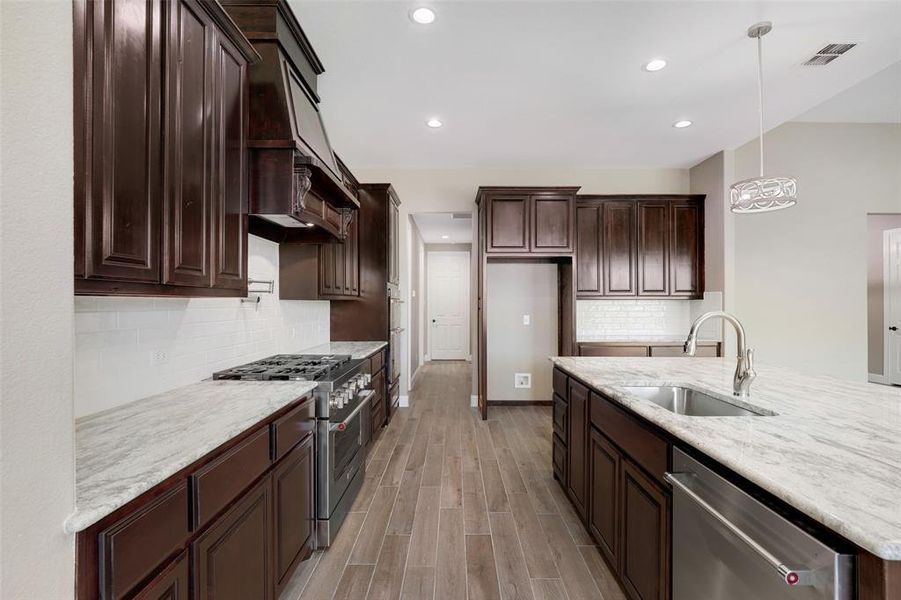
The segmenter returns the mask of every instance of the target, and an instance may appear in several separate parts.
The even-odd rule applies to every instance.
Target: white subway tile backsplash
[[[685,335],[690,325],[690,300],[658,300],[650,299],[634,300],[604,299],[606,300],[577,300],[577,340],[584,341],[622,340],[644,338],[665,338]]]
[[[250,235],[248,269],[251,279],[276,280],[275,294],[263,294],[259,304],[242,304],[238,298],[155,298],[77,297],[75,303],[76,352],[75,365],[75,416],[86,415],[207,378],[215,371],[281,352],[295,352],[329,341],[329,302],[278,301],[278,245]],[[168,359],[161,363],[152,361],[154,352],[163,352]]]

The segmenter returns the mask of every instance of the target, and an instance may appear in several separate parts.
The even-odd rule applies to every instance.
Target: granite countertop
[[[385,341],[333,341],[302,350],[303,354],[350,354],[353,359],[361,359],[369,356],[388,345]]]
[[[311,391],[316,385],[311,382],[214,381],[210,380],[177,389],[78,419],[75,424],[76,510],[65,522],[65,531],[71,533],[83,530],[224,443]]]
[[[875,555],[885,560],[901,560],[901,392],[899,388],[846,381],[824,376],[812,376],[765,364],[757,366],[758,378],[753,382],[747,403],[776,412],[776,416],[747,417],[692,417],[679,415],[622,391],[622,385],[678,384],[709,391],[733,403],[732,386],[735,359],[705,358],[615,358],[555,357],[550,359],[559,367],[742,476]]]

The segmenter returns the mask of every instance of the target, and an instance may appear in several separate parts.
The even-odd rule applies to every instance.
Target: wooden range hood
[[[285,0],[222,0],[223,5],[263,59],[249,71],[249,127],[248,142],[250,166],[249,232],[277,242],[325,242],[345,239],[352,212],[360,207],[357,198],[347,189],[322,121],[318,106],[317,77],[325,70]]]

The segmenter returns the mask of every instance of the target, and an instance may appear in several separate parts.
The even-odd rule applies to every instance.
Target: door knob
[[[888,329],[891,331],[898,331],[898,327],[896,326],[890,326]]]
[[[436,319],[432,319],[432,323],[436,323]]]

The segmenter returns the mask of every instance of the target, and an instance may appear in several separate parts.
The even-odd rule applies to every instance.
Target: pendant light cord
[[[762,42],[762,35],[757,35],[758,55],[758,79],[759,135],[759,155],[760,165],[759,163],[760,177],[762,178],[764,174],[764,164],[763,137],[764,133],[763,124],[763,75]]]

